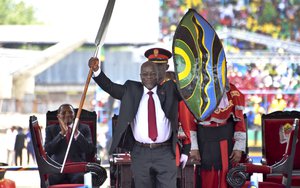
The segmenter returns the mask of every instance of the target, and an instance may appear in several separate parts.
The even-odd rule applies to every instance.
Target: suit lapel
[[[144,86],[142,84],[141,82],[136,93],[137,95],[138,100],[139,98],[139,103],[141,99],[144,92]]]
[[[158,85],[157,88],[157,94],[158,96],[162,107],[164,106],[163,103],[164,105],[166,95],[164,90],[163,89],[162,85]]]

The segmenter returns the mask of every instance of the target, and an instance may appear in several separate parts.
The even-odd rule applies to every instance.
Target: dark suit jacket
[[[16,152],[20,152],[25,146],[25,142],[26,136],[24,133],[20,132],[16,135],[15,145],[14,148]]]
[[[114,83],[101,71],[99,76],[93,78],[100,87],[114,98],[121,100],[120,110],[118,119],[116,127],[115,127],[113,139],[109,153],[112,154],[117,147],[125,148],[130,151],[134,144],[134,138],[132,134],[131,128],[129,125],[135,118],[144,89],[141,82],[131,81],[127,81],[122,85]],[[177,140],[178,124],[178,103],[181,99],[181,97],[174,82],[170,80],[166,82],[162,85],[157,85],[157,94],[159,98],[162,108],[166,116],[171,123],[172,134],[171,137],[174,155],[175,155],[175,148]]]
[[[77,140],[73,139],[69,153],[67,159],[71,159],[73,162],[86,161],[86,155],[91,155],[95,150],[95,146],[94,146],[92,141],[91,132],[89,126],[84,124],[79,124],[77,129],[81,132],[80,133],[77,138]],[[58,125],[51,125],[46,127],[45,149],[45,152],[46,150],[48,156],[49,156],[54,160],[59,163],[62,163],[67,149],[68,144],[65,137],[60,134],[59,135],[60,130],[60,126]]]

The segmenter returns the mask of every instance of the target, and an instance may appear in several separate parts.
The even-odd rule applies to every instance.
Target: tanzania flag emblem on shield
[[[190,110],[198,120],[203,120],[206,118],[215,110],[219,103],[225,90],[227,79],[227,68],[224,50],[221,42],[212,26],[200,15],[194,9],[190,9],[183,17],[176,29],[173,41],[174,64],[177,80],[177,85],[184,100]]]

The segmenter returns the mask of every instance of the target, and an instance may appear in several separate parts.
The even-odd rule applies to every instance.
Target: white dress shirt
[[[135,140],[142,143],[161,143],[166,141],[170,138],[171,134],[171,124],[170,122],[165,115],[164,111],[162,109],[160,101],[157,94],[157,86],[151,90],[153,93],[153,97],[155,105],[156,119],[157,128],[158,136],[156,140],[154,141],[151,140],[148,135],[148,103],[149,95],[147,94],[149,90],[145,87],[144,88],[144,92],[140,102],[138,110],[134,120],[131,124],[131,126]],[[96,77],[101,73],[101,69],[99,67],[98,71],[94,72],[94,77]]]
[[[155,105],[156,119],[157,128],[158,136],[156,140],[154,141],[151,140],[148,135],[148,103],[149,95],[147,94],[149,90],[145,87],[144,88],[144,92],[140,102],[138,110],[134,120],[131,124],[131,126],[135,140],[142,143],[161,143],[166,141],[170,138],[171,134],[171,124],[170,122],[165,115],[164,111],[162,109],[157,93],[157,87],[156,87],[151,90],[153,93],[153,97]]]

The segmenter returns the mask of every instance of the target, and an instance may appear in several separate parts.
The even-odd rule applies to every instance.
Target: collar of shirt
[[[73,123],[72,123],[68,125],[68,128],[72,128],[73,127]]]
[[[146,94],[150,91],[154,92],[152,93],[155,94],[157,93],[157,86],[156,86],[152,89],[151,90],[147,89],[144,85],[144,94],[143,92],[144,96]]]

